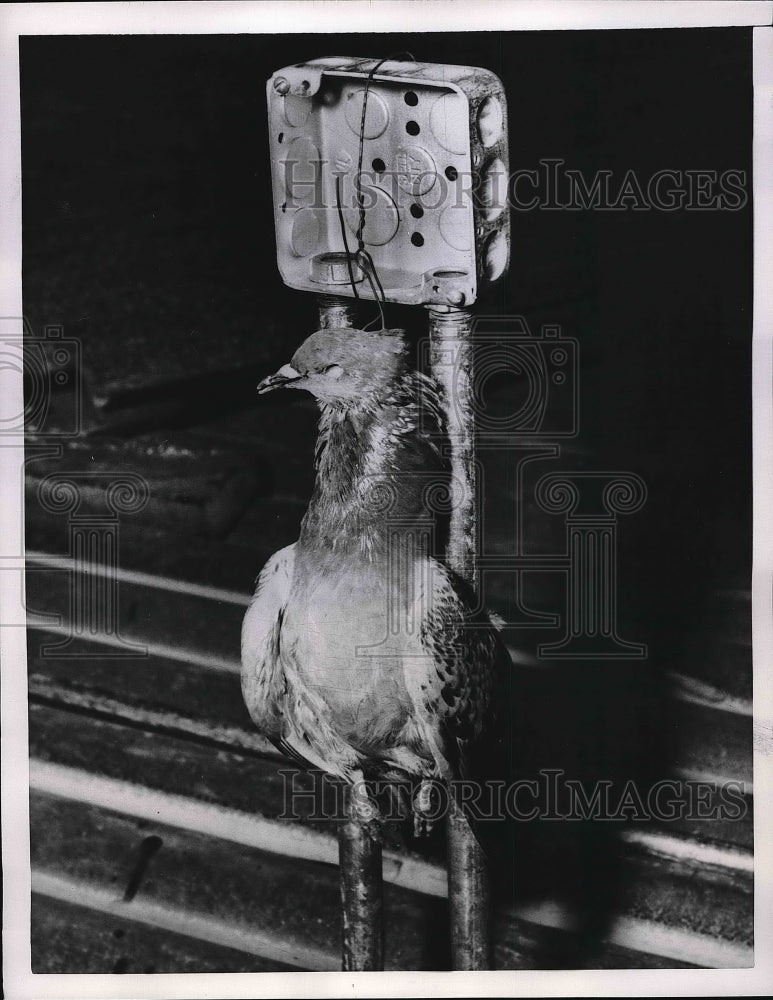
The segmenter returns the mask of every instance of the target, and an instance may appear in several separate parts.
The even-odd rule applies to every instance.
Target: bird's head
[[[257,387],[259,395],[280,388],[306,389],[324,405],[331,405],[346,409],[373,405],[388,392],[394,381],[407,368],[406,346],[402,330],[371,332],[350,328],[328,328],[319,330],[306,339],[293,356],[290,363],[284,365],[274,374],[262,380]]]

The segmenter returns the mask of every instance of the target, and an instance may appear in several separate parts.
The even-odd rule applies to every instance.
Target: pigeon
[[[312,333],[287,364],[258,384],[260,395],[281,388],[311,392],[320,407],[315,486],[296,541],[271,555],[260,575],[241,630],[242,693],[253,722],[278,749],[301,765],[339,778],[357,790],[364,813],[373,816],[364,783],[378,779],[407,782],[414,791],[414,833],[428,832],[432,783],[446,785],[470,774],[470,763],[494,715],[495,681],[512,664],[500,634],[501,619],[481,608],[473,588],[443,562],[444,540],[438,533],[450,490],[442,392],[435,380],[411,367],[405,335],[401,330],[368,331],[331,327]]]

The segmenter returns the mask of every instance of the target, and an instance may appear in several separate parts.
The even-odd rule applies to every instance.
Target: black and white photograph
[[[5,29],[3,177],[0,458],[2,462],[3,956],[5,997],[34,997],[767,994],[772,985],[770,593],[773,53],[770,3],[301,3],[13,4]]]

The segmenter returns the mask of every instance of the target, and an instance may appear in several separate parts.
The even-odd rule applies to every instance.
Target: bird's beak
[[[257,394],[263,394],[276,389],[284,387],[304,377],[290,365],[285,364],[275,373],[265,378],[257,385]]]

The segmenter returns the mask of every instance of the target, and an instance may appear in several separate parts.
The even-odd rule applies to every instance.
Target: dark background
[[[680,724],[664,705],[664,671],[677,670],[737,695],[750,696],[751,449],[752,135],[751,30],[703,30],[385,35],[31,38],[21,40],[24,309],[36,334],[52,322],[81,343],[87,398],[84,429],[57,462],[29,460],[30,479],[57,468],[133,469],[149,479],[152,504],[122,532],[121,564],[247,591],[268,554],[293,540],[311,488],[315,411],[310,399],[255,398],[255,381],[284,362],[318,323],[314,296],[285,288],[276,270],[264,82],[277,68],[321,55],[382,56],[408,49],[417,60],[487,67],[502,78],[509,102],[510,168],[536,168],[541,158],[561,158],[589,180],[598,169],[613,171],[613,189],[632,168],[643,185],[657,170],[745,170],[748,202],[740,211],[513,211],[511,272],[475,309],[482,315],[524,314],[534,332],[549,322],[580,342],[581,433],[544,472],[580,468],[637,472],[648,485],[647,506],[620,522],[620,634],[650,647],[646,664],[545,664],[519,681],[522,767],[567,765],[586,776],[666,773],[679,756]],[[536,517],[532,498],[514,496],[511,458],[506,452],[486,457],[486,542],[506,553],[512,546],[515,504],[524,505],[532,550],[554,552],[564,536],[560,518]],[[599,914],[615,880],[615,856],[604,833],[587,832],[573,844],[545,848],[551,862],[531,877],[561,881],[577,860],[579,894],[597,895]],[[27,507],[28,547],[66,550],[64,527],[39,510],[32,492]],[[510,630],[507,639],[528,655],[561,635]],[[507,616],[513,600],[512,580],[491,580],[486,599]],[[391,307],[387,322],[421,333],[422,311]],[[528,595],[532,605],[557,610],[549,586],[535,577]],[[239,635],[224,640],[235,656]],[[146,634],[163,627],[148,618]]]

